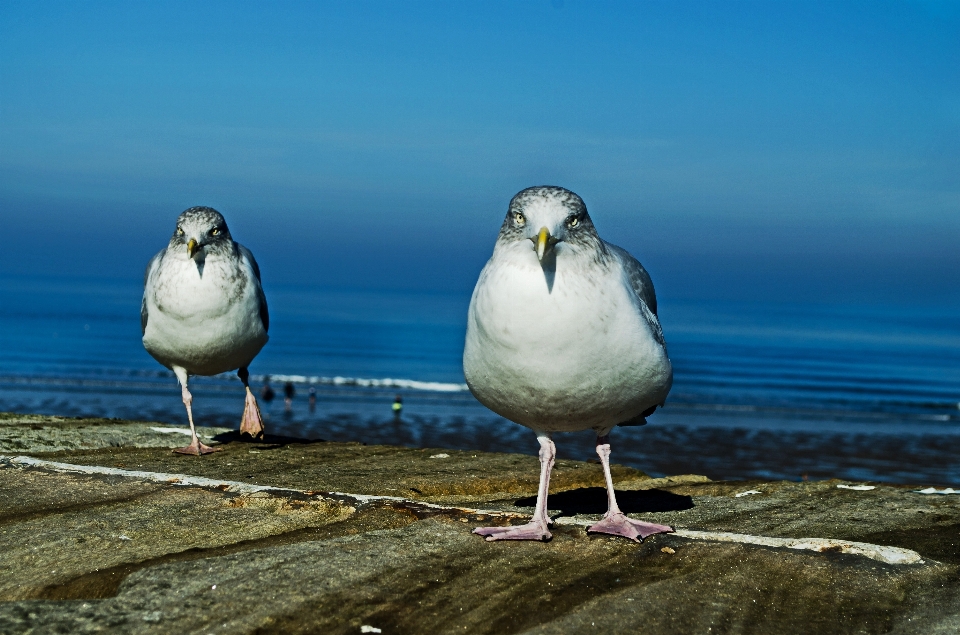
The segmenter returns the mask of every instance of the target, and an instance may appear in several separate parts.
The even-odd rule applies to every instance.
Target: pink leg
[[[530,522],[524,525],[507,527],[482,527],[474,529],[473,533],[485,536],[487,541],[502,540],[549,540],[552,536],[547,526],[552,523],[547,514],[547,499],[549,488],[550,473],[554,464],[556,452],[554,443],[547,433],[538,433],[538,440],[541,446],[539,455],[541,466],[541,471],[535,512]]]
[[[240,427],[240,435],[247,434],[254,439],[262,439],[264,435],[264,426],[260,411],[255,397],[248,384],[248,372],[246,368],[242,368],[238,370],[238,375],[244,384],[246,393],[245,401],[245,405]]]
[[[588,532],[606,533],[626,537],[637,542],[646,537],[658,533],[674,532],[672,528],[668,526],[634,520],[627,517],[619,508],[617,503],[609,465],[610,449],[608,435],[598,437],[596,448],[597,452],[600,457],[605,476],[608,499],[608,511],[600,521],[587,529]]]
[[[182,395],[183,402],[186,408],[192,436],[192,441],[190,445],[183,447],[174,449],[174,452],[184,454],[195,455],[199,456],[205,454],[209,454],[220,450],[220,448],[213,448],[200,442],[195,430],[195,427],[192,415],[192,396],[187,387],[186,371],[177,372],[178,377],[181,379]]]

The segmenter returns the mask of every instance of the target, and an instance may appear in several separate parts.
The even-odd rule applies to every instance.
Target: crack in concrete
[[[499,517],[505,520],[512,518],[527,518],[528,515],[505,511],[476,509],[434,504],[396,496],[369,495],[338,492],[318,492],[194,476],[183,474],[141,471],[99,466],[79,465],[49,461],[26,456],[13,457],[0,455],[0,464],[29,467],[57,472],[119,476],[175,485],[199,487],[240,494],[267,493],[290,493],[349,501],[359,506],[380,503],[404,508],[421,517],[433,514],[457,513],[461,515]],[[816,553],[841,553],[859,556],[892,565],[925,564],[923,558],[915,551],[903,548],[827,538],[783,538],[724,532],[700,531],[688,529],[677,529],[673,535],[686,539],[716,542],[727,542],[810,551]],[[556,524],[586,526],[596,521],[576,518],[562,517],[555,520]]]

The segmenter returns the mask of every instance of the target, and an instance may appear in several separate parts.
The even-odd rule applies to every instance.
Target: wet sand
[[[740,426],[735,419],[723,426],[684,425],[659,421],[639,428],[617,428],[611,435],[614,461],[658,477],[678,473],[702,474],[716,480],[771,479],[795,481],[834,478],[865,481],[951,486],[960,485],[960,463],[957,459],[955,432],[866,431],[870,428],[858,425],[845,432],[837,426],[817,427],[817,422],[796,423],[789,429],[758,428],[753,421]],[[499,419],[473,420],[411,417],[401,420],[341,416],[305,428],[301,425],[275,417],[271,425],[280,434],[335,440],[420,447],[449,447],[458,449],[521,453],[535,455],[538,447],[531,430]],[[559,457],[595,461],[593,432],[556,434]]]

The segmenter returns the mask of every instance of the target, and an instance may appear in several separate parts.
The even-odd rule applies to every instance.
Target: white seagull
[[[192,444],[174,451],[185,454],[206,454],[218,450],[201,443],[196,434],[192,412],[192,396],[188,389],[189,375],[211,376],[236,369],[247,391],[240,431],[256,438],[263,436],[262,418],[255,397],[249,387],[247,368],[268,340],[269,315],[265,296],[261,287],[259,268],[251,252],[233,240],[222,215],[210,207],[193,207],[181,213],[169,244],[154,257],[147,266],[141,312],[141,322],[144,347],[156,360],[174,372],[179,380],[192,434]]]
[[[665,400],[672,383],[672,370],[658,318],[654,289],[648,273],[628,252],[599,238],[581,197],[561,187],[543,186],[522,190],[511,201],[491,257],[481,273],[470,303],[463,361],[466,382],[479,401],[498,414],[535,431],[540,443],[541,472],[535,513],[530,523],[521,526],[477,528],[473,531],[489,540],[546,540],[550,538],[547,496],[556,450],[550,434],[591,428],[597,432],[596,450],[600,458],[606,480],[608,512],[587,531],[620,535],[635,540],[657,533],[673,531],[670,527],[634,520],[622,513],[617,504],[609,466],[610,448],[608,434],[617,424],[640,425]]]

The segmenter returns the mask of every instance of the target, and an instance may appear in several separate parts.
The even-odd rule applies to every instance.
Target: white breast
[[[196,375],[212,375],[247,366],[269,339],[259,315],[258,283],[249,264],[244,258],[237,261],[209,256],[204,264],[202,277],[194,260],[167,255],[148,277],[145,296],[149,316],[143,339],[144,345],[150,354],[166,366],[181,366]]]
[[[468,385],[483,404],[510,420],[543,431],[565,431],[611,426],[631,419],[665,399],[672,380],[672,368],[664,350],[642,312],[617,263],[602,264],[565,261],[559,249],[552,291],[533,251],[523,250],[495,254],[482,272],[470,304],[463,366]]]

